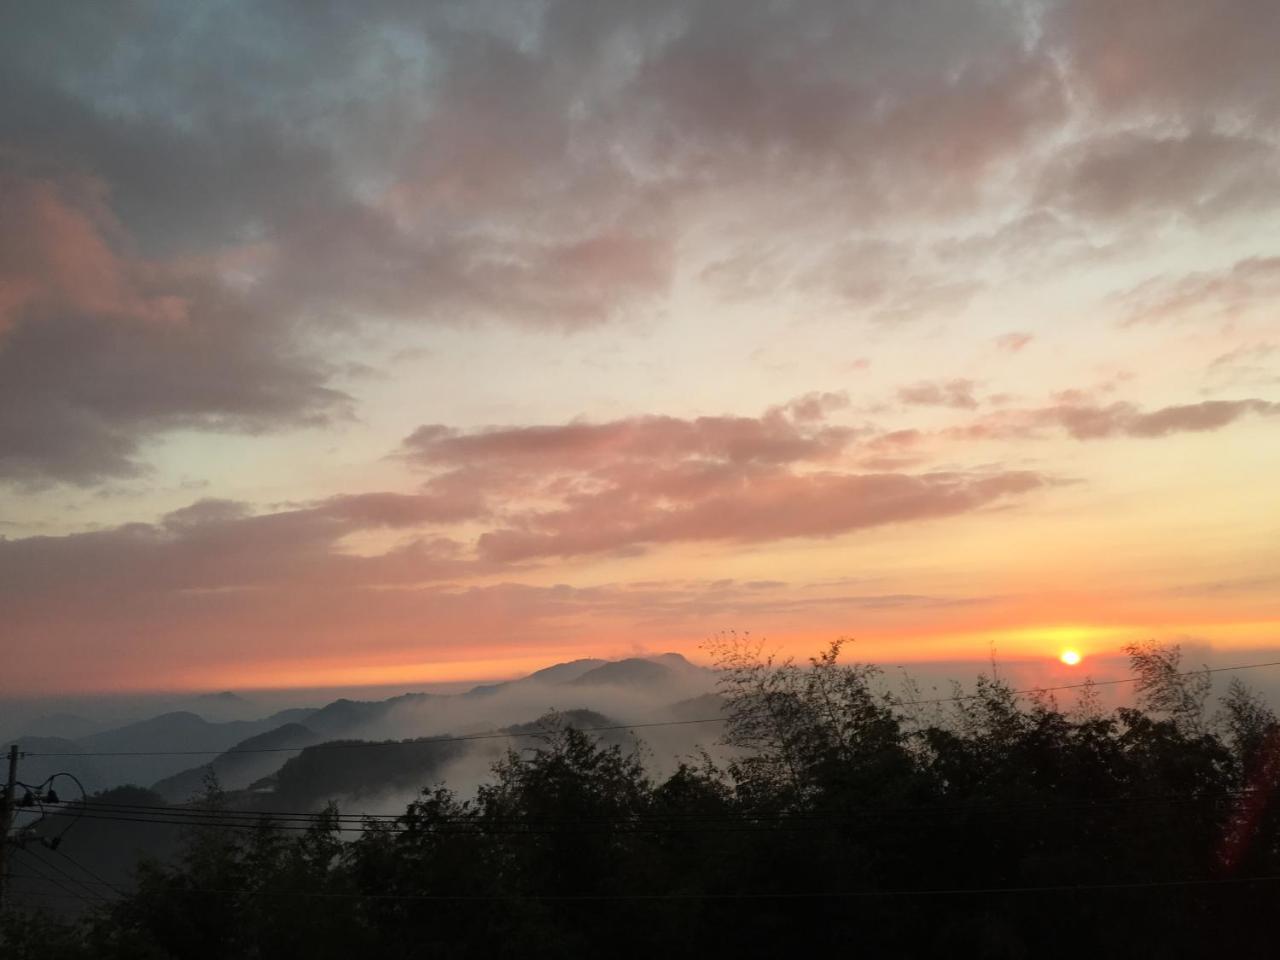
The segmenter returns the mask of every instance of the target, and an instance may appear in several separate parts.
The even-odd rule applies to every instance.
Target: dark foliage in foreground
[[[809,665],[775,664],[731,643],[721,651],[730,716],[726,738],[739,757],[722,770],[706,760],[653,783],[637,758],[563,725],[537,749],[508,754],[473,801],[462,802],[444,788],[426,790],[396,824],[370,823],[354,842],[340,840],[330,819],[305,832],[195,828],[176,866],[144,865],[136,893],[70,927],[30,914],[6,918],[7,956],[131,958],[372,957],[612,956],[641,957],[813,955],[1047,957],[1269,955],[1280,886],[1280,823],[1272,799],[1280,774],[1280,740],[1275,715],[1235,681],[1214,716],[1207,716],[1208,675],[1181,674],[1176,649],[1134,648],[1139,706],[1103,714],[1089,692],[1067,713],[1046,698],[1020,698],[994,677],[980,681],[976,696],[938,707],[883,693],[874,667],[838,665],[835,648]]]

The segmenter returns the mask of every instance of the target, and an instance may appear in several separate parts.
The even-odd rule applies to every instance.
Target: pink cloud
[[[177,427],[257,432],[274,427],[323,423],[345,407],[346,395],[325,385],[329,369],[289,342],[276,313],[263,312],[222,281],[221,270],[228,261],[216,255],[178,257],[171,261],[145,259],[107,204],[107,189],[96,179],[79,175],[36,176],[7,153],[0,152],[0,192],[5,206],[0,221],[0,480],[40,486],[54,479],[84,484],[142,472],[135,457],[145,436]]]
[[[472,433],[460,433],[435,424],[419,428],[405,440],[402,455],[421,466],[473,466],[486,463],[546,470],[573,469],[618,459],[657,460],[702,457],[739,463],[784,463],[830,459],[843,451],[858,433],[852,428],[822,423],[835,395],[806,396],[790,405],[769,410],[760,417],[710,416],[688,419],[660,416],[644,416],[596,424],[581,422],[560,425],[495,428]]]
[[[256,515],[245,504],[222,500],[204,500],[168,514],[155,524],[139,523],[72,535],[0,541],[0,568],[7,600],[49,605],[60,592],[69,602],[127,604],[133,598],[186,592],[337,587],[354,590],[364,586],[437,580],[458,575],[463,569],[458,544],[443,537],[416,537],[385,553],[369,556],[350,554],[341,549],[341,539],[355,532],[386,526],[409,527],[440,519],[439,505],[434,498],[392,494],[370,494],[333,498],[316,505]]]
[[[1177,321],[1200,316],[1230,318],[1257,309],[1270,307],[1280,295],[1280,256],[1247,258],[1221,270],[1199,272],[1178,276],[1153,278],[1120,295],[1118,299],[1126,310],[1125,323]]]
[[[1103,406],[1088,402],[1086,395],[1067,392],[1055,405],[1038,408],[999,411],[971,423],[947,429],[942,434],[959,439],[996,440],[1025,439],[1034,437],[1047,428],[1059,428],[1078,441],[1124,436],[1138,438],[1156,438],[1184,432],[1206,432],[1223,428],[1249,415],[1266,416],[1280,415],[1280,404],[1260,399],[1248,399],[1231,401],[1213,400],[1189,404],[1168,406],[1147,412],[1129,402],[1118,402]]]
[[[1184,134],[1162,134],[1155,132],[1130,132],[1102,136],[1066,150],[1055,159],[1040,185],[1040,202],[1086,218],[1125,220],[1144,215],[1177,215],[1201,221],[1243,211],[1255,211],[1280,202],[1280,170],[1274,146],[1263,138],[1218,133],[1208,129],[1196,129]]]
[[[1011,353],[1018,353],[1035,339],[1033,335],[1021,332],[1011,332],[996,338],[996,345],[1001,349]]]
[[[898,398],[903,404],[919,406],[942,406],[963,409],[975,409],[978,405],[978,400],[974,397],[975,382],[967,379],[953,379],[943,382],[922,382],[903,387],[897,393]]]
[[[471,519],[484,512],[483,499],[475,489],[462,484],[441,483],[432,486],[423,494],[405,494],[385,492],[338,495],[321,502],[315,509],[318,514],[360,527],[414,527],[430,523],[439,524]]]
[[[1032,472],[1002,472],[987,476],[967,474],[797,474],[782,469],[738,472],[694,498],[674,503],[646,499],[640,491],[622,483],[598,495],[574,500],[565,509],[524,515],[519,526],[482,534],[478,544],[481,556],[499,562],[615,551],[645,545],[686,541],[758,542],[800,537],[830,537],[865,528],[970,512],[1042,486],[1046,479]]]
[[[1194,118],[1218,111],[1276,119],[1280,114],[1280,94],[1274,81],[1275,42],[1280,35],[1280,8],[1271,0],[1124,0],[1066,0],[1051,13],[1051,28],[1063,41],[1080,79],[1105,107],[1114,110],[1172,109]]]
[[[0,193],[4,198],[4,215],[0,219],[0,334],[26,317],[61,311],[72,311],[128,320],[171,323],[183,320],[185,305],[180,297],[150,294],[145,288],[146,266],[117,252],[121,230],[103,201],[104,187],[98,182],[82,178],[59,183],[49,179],[24,176],[0,169]]]
[[[406,439],[402,454],[415,464],[435,472],[432,483],[464,475],[474,487],[503,495],[502,522],[481,535],[476,544],[480,558],[505,563],[544,557],[634,551],[657,544],[691,541],[757,542],[798,537],[828,537],[868,527],[962,513],[1029,491],[1045,482],[1040,475],[1024,472],[903,474],[845,472],[842,461],[855,454],[896,455],[917,442],[914,432],[903,432],[900,443],[881,436],[858,444],[865,431],[826,423],[827,411],[845,405],[842,395],[806,395],[755,417],[641,417],[596,424],[494,428],[465,434],[438,426],[423,427]]]
[[[1239,401],[1206,401],[1194,404],[1171,406],[1149,413],[1132,416],[1124,422],[1124,431],[1130,435],[1141,437],[1156,437],[1178,432],[1199,432],[1215,430],[1232,423],[1249,413],[1264,416],[1280,415],[1280,403],[1273,403],[1261,400],[1243,400]]]

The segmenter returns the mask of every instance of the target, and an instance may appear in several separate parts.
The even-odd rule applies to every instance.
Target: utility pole
[[[19,747],[15,744],[10,747],[8,758],[8,773],[0,806],[0,912],[4,910],[5,892],[7,881],[9,834],[14,814],[14,795],[17,776],[17,767],[19,756]]]

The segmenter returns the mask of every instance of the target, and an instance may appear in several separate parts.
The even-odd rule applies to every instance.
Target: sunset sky
[[[95,2],[6,4],[0,33],[0,692],[117,691],[412,683],[508,676],[572,657],[684,651],[725,629],[747,630],[799,655],[846,635],[862,657],[897,662],[1013,656],[1106,655],[1147,636],[1238,652],[1280,644],[1280,5],[1273,0],[926,0],[181,3]]]

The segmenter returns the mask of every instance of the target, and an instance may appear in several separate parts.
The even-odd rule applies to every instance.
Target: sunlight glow
[[[1073,649],[1065,649],[1060,655],[1059,659],[1065,664],[1070,666],[1074,666],[1080,663],[1082,658],[1080,653]]]

